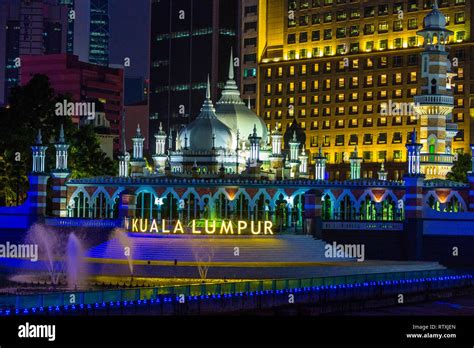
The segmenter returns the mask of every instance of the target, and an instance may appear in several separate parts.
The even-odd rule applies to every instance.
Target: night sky
[[[126,76],[140,76],[148,78],[149,56],[148,52],[149,42],[149,14],[150,0],[109,0],[110,28],[110,64],[123,64],[124,57],[129,57],[131,60],[131,65],[126,71]]]

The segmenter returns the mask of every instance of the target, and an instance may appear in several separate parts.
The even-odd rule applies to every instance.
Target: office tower
[[[0,47],[0,105],[6,105],[11,88],[19,84],[19,70],[21,66],[21,55],[39,55],[65,52],[67,45],[67,9],[63,6],[58,6],[56,0],[20,0],[0,5],[0,41],[6,43]]]
[[[123,108],[123,69],[117,69],[79,61],[77,56],[66,54],[57,54],[45,56],[24,56],[21,71],[21,85],[27,84],[30,79],[36,74],[44,74],[48,76],[52,87],[57,94],[70,95],[75,102],[95,102],[97,99],[103,106],[103,111],[107,120],[112,135],[115,135],[114,150],[118,152],[119,146],[119,137],[121,129],[121,119]]]
[[[231,47],[237,52],[238,0],[164,0],[162,1],[153,1],[151,5],[150,86],[150,139],[158,131],[160,121],[166,131],[175,135],[177,131],[194,119],[199,113],[205,95],[207,75],[210,74],[212,100],[216,101],[220,89],[224,86],[228,73],[228,65],[221,63],[229,61]],[[240,66],[240,58],[235,61]]]
[[[74,3],[75,14],[73,50],[74,54],[78,56],[80,61],[92,63],[105,66],[109,65],[109,17],[108,0],[81,0]]]
[[[446,46],[446,56],[442,62],[450,81],[450,93],[454,93],[454,108],[443,112],[451,138],[449,148],[441,147],[432,154],[443,153],[444,165],[450,166],[458,153],[468,152],[474,129],[471,125],[471,74],[472,30],[469,19],[473,11],[472,3],[462,0],[445,0],[436,2],[429,0],[381,0],[376,3],[363,1],[309,0],[295,1],[268,0],[259,3],[258,39],[265,42],[257,46],[263,51],[258,56],[258,112],[273,129],[276,125],[285,131],[294,121],[306,132],[306,148],[311,151],[310,160],[313,164],[321,146],[326,159],[329,178],[341,180],[349,176],[349,159],[357,147],[358,153],[363,159],[361,176],[375,178],[383,161],[389,178],[399,180],[406,171],[407,152],[405,144],[415,129],[424,140],[423,118],[418,113],[423,110],[412,103],[422,100],[430,82],[422,70],[422,54],[425,50],[423,37],[417,34],[423,30],[427,16],[433,11],[440,11],[446,20],[446,30],[453,31]],[[422,156],[422,167],[429,168],[432,157]],[[430,150],[428,146],[421,151],[429,156]]]

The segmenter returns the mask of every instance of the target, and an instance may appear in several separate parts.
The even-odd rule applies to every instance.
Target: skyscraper
[[[83,0],[74,2],[75,20],[74,19],[73,48],[74,54],[78,56],[81,61],[92,63],[105,66],[109,65],[109,17],[108,0]]]
[[[68,14],[67,8],[63,6],[58,6],[56,0],[18,0],[18,1],[0,5],[0,42],[5,42],[5,45],[0,45],[0,106],[7,102],[10,88],[18,85],[19,79],[19,69],[21,66],[21,55],[38,55],[58,53],[63,53],[66,51]]]
[[[227,68],[222,62],[229,60],[231,47],[237,52],[238,0],[164,0],[162,1],[153,1],[151,5],[150,84],[150,139],[155,134],[161,121],[166,130],[178,131],[182,126],[187,124],[198,114],[205,95],[207,75],[210,74],[212,90],[211,94],[214,101],[217,97],[219,89],[223,87],[227,77]],[[236,65],[240,65],[240,58],[235,60]]]
[[[461,0],[410,0],[381,0],[376,3],[359,1],[307,0],[267,0],[259,2],[258,13],[258,112],[272,128],[278,127],[284,131],[295,121],[306,134],[306,147],[312,154],[310,158],[313,164],[321,146],[326,159],[330,179],[342,180],[348,177],[350,158],[356,147],[363,160],[362,177],[375,178],[383,161],[390,180],[399,180],[406,171],[407,152],[405,145],[415,128],[424,144],[421,169],[432,171],[431,159],[440,154],[446,168],[453,164],[456,153],[467,153],[473,136],[471,99],[474,94],[470,61],[473,47],[471,18],[474,10],[472,2]],[[428,24],[425,19],[434,5],[446,21],[446,29],[453,32],[446,44],[446,51],[429,60],[431,70],[438,64],[440,70],[431,74],[448,74],[449,81],[436,81],[437,86],[446,85],[454,96],[454,108],[431,102],[431,88],[427,73],[421,70],[426,54],[424,50],[425,39],[418,34]],[[423,114],[430,108],[441,108],[440,115],[446,119],[446,136],[440,136],[431,151],[428,143],[434,124],[427,126]],[[446,92],[438,88],[436,93],[441,95]],[[439,98],[446,100],[452,98],[447,95]],[[420,102],[420,108],[412,104]]]
[[[91,0],[90,5],[90,39],[89,58],[89,62],[101,65],[107,66],[109,62],[109,27],[108,0]]]

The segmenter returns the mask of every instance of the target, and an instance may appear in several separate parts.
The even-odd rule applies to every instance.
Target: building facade
[[[150,67],[150,139],[157,132],[161,123],[167,132],[171,132],[174,136],[198,114],[205,96],[207,75],[210,74],[211,88],[211,96],[214,101],[217,97],[219,90],[223,88],[227,77],[227,66],[219,63],[226,60],[231,47],[237,52],[237,39],[238,27],[237,23],[238,9],[238,2],[234,0],[166,0],[151,2]]]
[[[423,107],[431,88],[427,75],[421,70],[426,48],[423,32],[425,18],[432,12],[435,1],[426,0],[393,1],[381,0],[376,4],[359,1],[306,0],[300,1],[269,0],[259,4],[258,11],[258,71],[258,112],[272,128],[276,125],[284,131],[295,119],[306,132],[306,148],[312,152],[310,162],[314,163],[321,146],[327,160],[329,176],[333,179],[343,179],[349,176],[349,159],[356,145],[363,162],[362,177],[375,177],[383,161],[390,179],[399,180],[406,171],[406,150],[404,145],[414,128],[421,133],[422,143],[427,132],[425,121],[418,113],[427,108],[442,107],[434,105]],[[446,19],[446,30],[453,32],[446,43],[446,53],[430,55],[445,66],[439,72],[449,79],[450,91],[440,93],[454,95],[452,109],[440,111],[448,121],[450,142],[448,155],[467,152],[472,134],[471,119],[471,71],[469,62],[472,50],[472,30],[469,20],[473,11],[471,2],[462,0],[446,0],[435,3]],[[434,157],[423,157],[428,176],[437,171],[430,164]],[[441,170],[444,174],[456,156],[437,158],[445,164]],[[446,155],[446,148],[437,147],[435,153]],[[430,154],[429,145],[425,145],[423,152]],[[415,108],[413,102],[423,104],[420,109]],[[440,99],[452,99],[448,96]]]
[[[21,85],[27,84],[34,74],[44,74],[48,76],[52,87],[56,93],[65,95],[69,94],[74,102],[95,102],[97,99],[103,106],[103,111],[109,124],[111,135],[115,136],[114,146],[114,150],[118,152],[120,142],[119,137],[121,133],[121,124],[123,109],[123,69],[117,69],[79,61],[77,56],[66,54],[56,54],[58,55],[36,56],[26,56],[22,57],[23,63],[21,69]]]
[[[68,12],[66,7],[58,5],[56,0],[46,0],[24,1],[20,1],[4,4],[0,4],[0,42],[6,43],[0,46],[0,106],[7,103],[10,89],[19,84],[19,70],[21,66],[21,55],[36,55],[65,53],[67,49],[67,42]]]

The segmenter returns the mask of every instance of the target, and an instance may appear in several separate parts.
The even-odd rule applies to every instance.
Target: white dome
[[[181,150],[186,149],[197,152],[202,151],[211,151],[214,149],[224,149],[228,151],[232,151],[236,149],[236,143],[232,131],[222,122],[216,117],[215,110],[210,99],[210,94],[209,81],[206,93],[206,98],[201,109],[201,111],[197,118],[183,129],[178,135],[179,143]]]
[[[268,131],[265,123],[262,119],[246,106],[242,100],[234,78],[233,63],[233,57],[231,52],[229,70],[229,78],[225,86],[220,99],[216,104],[216,112],[217,118],[229,127],[235,135],[239,132],[239,139],[248,142],[248,137],[253,133],[254,127],[256,127],[258,136],[262,138],[261,140],[262,144],[266,144],[268,141]]]

